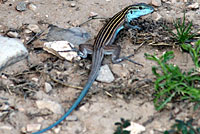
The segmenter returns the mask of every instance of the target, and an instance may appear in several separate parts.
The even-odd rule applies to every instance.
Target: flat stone
[[[54,101],[49,100],[45,99],[44,100],[40,100],[36,101],[37,106],[39,109],[43,109],[46,108],[53,112],[53,113],[58,114],[64,114],[64,110],[60,104]]]
[[[99,74],[96,80],[103,82],[110,83],[113,81],[114,81],[114,77],[108,65],[105,65],[101,67],[99,73]]]
[[[28,52],[26,48],[24,46],[22,42],[18,39],[11,38],[0,36],[0,49],[1,47],[0,52],[1,56],[0,57],[0,71],[4,68],[21,60],[27,57],[28,56]]]
[[[67,29],[60,28],[56,26],[52,25],[51,27],[50,25],[50,29],[47,35],[46,39],[48,42],[53,41],[67,41],[75,45],[83,44],[88,41],[91,37],[91,35],[83,29],[79,27],[74,27]]]
[[[63,58],[69,61],[71,61],[77,57],[77,60],[81,58],[77,55],[77,52],[73,51],[69,51],[73,49],[71,48],[74,48],[74,45],[67,41],[54,41],[52,42],[45,42],[43,48],[46,51],[52,54],[57,56],[58,57],[63,59]]]

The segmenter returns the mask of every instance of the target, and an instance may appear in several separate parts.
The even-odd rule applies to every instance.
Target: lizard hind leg
[[[112,56],[112,62],[115,64],[119,63],[123,61],[128,60],[128,61],[138,65],[143,66],[143,65],[130,59],[130,57],[134,56],[134,54],[132,54],[128,56],[119,57],[121,49],[121,47],[119,46],[113,45],[109,45],[105,47],[104,46],[105,54],[111,54]]]

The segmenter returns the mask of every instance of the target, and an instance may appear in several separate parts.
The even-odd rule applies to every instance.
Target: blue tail
[[[77,99],[67,112],[57,121],[48,127],[37,132],[31,133],[34,134],[40,134],[46,131],[51,129],[52,128],[56,126],[60,123],[74,110],[82,100],[87,93],[93,82],[94,82],[96,74],[95,76],[93,75],[94,78],[89,80],[88,81],[85,86],[81,93]]]
[[[103,51],[98,51],[95,53],[93,53],[91,72],[90,72],[87,82],[82,91],[77,99],[67,112],[57,121],[48,127],[39,131],[38,131],[34,133],[31,134],[40,134],[51,129],[52,128],[56,126],[60,123],[75,109],[79,104],[85,96],[87,93],[89,89],[95,80],[97,76],[101,66],[101,62],[103,58],[104,54],[103,56]]]

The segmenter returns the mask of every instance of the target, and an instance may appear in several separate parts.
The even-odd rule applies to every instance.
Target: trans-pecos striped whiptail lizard
[[[155,9],[153,7],[144,3],[141,3],[137,4],[131,5],[125,8],[113,16],[104,26],[99,32],[95,40],[94,45],[93,47],[85,44],[80,45],[79,50],[79,52],[78,52],[81,57],[86,58],[88,54],[92,54],[92,64],[90,73],[87,82],[84,87],[82,91],[77,99],[65,114],[57,121],[48,127],[41,130],[37,132],[32,133],[35,134],[40,134],[56,126],[66,118],[78,105],[82,100],[87,93],[92,84],[95,80],[97,76],[101,66],[101,64],[105,54],[108,55],[112,55],[112,62],[114,63],[118,63],[122,61],[127,59],[127,57],[125,57],[119,58],[121,47],[117,45],[112,45],[116,37],[120,30],[124,29],[126,27],[135,29],[139,29],[139,27],[137,26],[133,26],[129,23],[133,20],[145,15],[152,13]]]

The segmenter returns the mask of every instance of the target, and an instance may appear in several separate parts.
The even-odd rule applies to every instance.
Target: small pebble
[[[28,7],[30,10],[35,11],[37,9],[36,5],[32,4],[34,3],[30,3],[29,2]]]
[[[50,84],[46,82],[45,83],[45,92],[48,93],[52,90],[52,88],[51,84]]]
[[[19,2],[16,7],[16,10],[22,12],[22,11],[26,11],[28,9],[26,7],[27,3],[25,2]]]
[[[101,67],[99,73],[98,78],[97,76],[97,80],[102,82],[111,83],[113,80],[114,82],[114,77],[108,65],[105,65]]]
[[[61,127],[59,126],[53,129],[53,131],[57,134],[59,134],[61,129]]]
[[[157,7],[161,6],[161,0],[152,0],[152,5],[153,5]]]
[[[40,130],[41,126],[41,124],[27,124],[26,128],[27,132],[34,132]]]
[[[94,12],[90,12],[89,18],[90,17],[98,16],[98,13]]]
[[[71,7],[75,7],[77,5],[75,3],[71,3],[70,6]]]
[[[79,118],[75,115],[71,115],[69,116],[67,116],[69,117],[65,119],[68,121],[77,121],[78,119]]]
[[[7,33],[7,37],[8,36],[12,38],[16,38],[20,35],[16,32],[10,31]]]
[[[34,24],[30,24],[27,26],[27,30],[28,29],[34,32],[35,33],[39,33],[41,30],[38,25]]]
[[[199,3],[195,2],[197,3],[194,3],[188,6],[188,8],[193,9],[198,9],[199,7]]]

